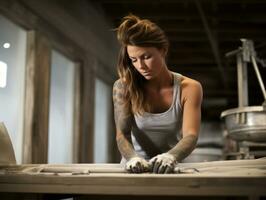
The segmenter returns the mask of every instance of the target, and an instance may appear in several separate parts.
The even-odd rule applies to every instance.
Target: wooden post
[[[81,65],[80,63],[76,63],[75,65],[74,90],[74,131],[73,135],[74,139],[73,144],[73,162],[75,163],[79,163],[81,158],[81,132],[80,132],[82,124],[81,123],[81,112],[82,114],[81,107]]]
[[[37,32],[33,31],[29,31],[27,41],[28,42],[27,49],[26,77],[25,105],[24,128],[24,141],[23,156],[22,163],[47,163],[48,145],[48,126],[49,104],[50,71],[51,51],[50,45],[48,41],[44,36]]]

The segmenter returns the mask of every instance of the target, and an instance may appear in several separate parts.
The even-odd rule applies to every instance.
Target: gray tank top
[[[169,150],[175,146],[181,138],[182,116],[182,109],[180,101],[180,91],[181,79],[182,75],[177,73],[172,72],[174,76],[173,94],[173,98],[172,103],[169,109],[162,113],[150,113],[146,112],[141,115],[134,115],[134,122],[132,128],[131,135],[132,143],[137,154],[146,159],[149,159],[161,153],[163,153]]]

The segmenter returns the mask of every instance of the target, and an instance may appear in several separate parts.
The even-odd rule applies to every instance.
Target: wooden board
[[[81,164],[59,165],[18,165],[0,166],[0,192],[52,194],[75,194],[98,195],[103,195],[152,196],[156,195],[163,196],[254,196],[266,196],[266,191],[265,187],[266,179],[266,159],[259,159],[255,160],[227,161],[220,161],[201,163],[180,163],[176,168],[176,174],[152,174],[148,173],[142,174],[128,174],[120,164]],[[196,168],[198,170],[193,172],[184,169]]]

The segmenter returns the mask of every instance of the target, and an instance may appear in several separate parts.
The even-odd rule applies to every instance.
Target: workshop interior
[[[53,0],[0,0],[0,198],[7,199],[71,199],[159,199],[237,199],[266,199],[266,88],[266,1],[262,0],[109,0],[77,0],[73,1]],[[201,124],[197,146],[190,155],[177,165],[173,175],[137,174],[129,174],[120,164],[121,157],[117,145],[112,92],[114,82],[118,79],[117,66],[119,47],[116,36],[116,30],[122,18],[130,13],[151,20],[162,28],[169,40],[170,45],[167,57],[167,65],[171,71],[176,72],[194,79],[201,83],[203,91],[203,98],[201,108]]]

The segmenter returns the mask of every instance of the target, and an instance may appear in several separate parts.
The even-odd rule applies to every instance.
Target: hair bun
[[[141,20],[140,18],[132,14],[128,14],[130,15],[124,17],[120,25],[117,29],[117,37],[118,41],[122,44],[128,43],[129,39],[128,36],[131,34],[127,34],[131,31],[132,31],[136,24],[138,24]]]

